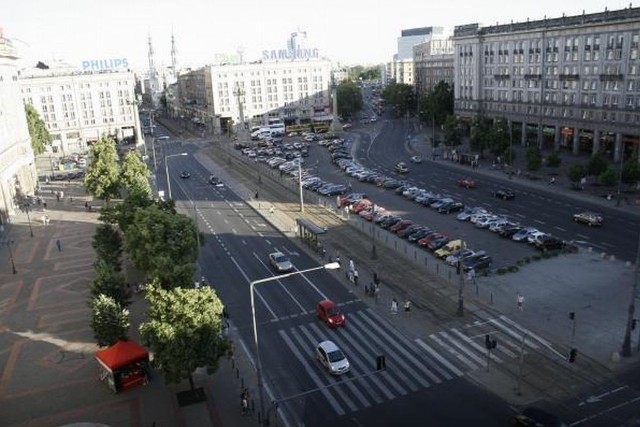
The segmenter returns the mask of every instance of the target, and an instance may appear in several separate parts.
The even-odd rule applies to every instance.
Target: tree
[[[135,151],[129,151],[125,156],[121,165],[120,180],[121,185],[128,195],[133,195],[141,197],[151,198],[152,193],[149,181],[150,173],[146,165],[142,160],[139,154]]]
[[[494,120],[490,130],[490,138],[487,142],[488,147],[493,155],[498,156],[503,156],[509,152],[510,141],[509,128],[507,120],[503,118],[498,118]]]
[[[339,114],[347,118],[351,117],[362,108],[362,96],[361,91],[352,81],[344,81],[337,85],[336,91],[338,110]]]
[[[96,228],[96,232],[93,238],[92,246],[96,252],[97,257],[107,262],[117,271],[121,271],[121,260],[123,248],[123,240],[119,230],[111,224],[99,224]]]
[[[587,170],[589,175],[594,176],[598,176],[605,172],[608,168],[608,163],[606,159],[599,153],[592,156],[587,166]]]
[[[125,307],[131,304],[131,292],[126,283],[124,276],[121,272],[115,270],[112,265],[103,259],[97,259],[96,264],[96,278],[90,283],[91,293],[94,298],[100,295],[105,295],[113,299],[118,305]]]
[[[470,138],[470,148],[474,151],[476,151],[483,155],[484,151],[489,147],[492,134],[491,120],[481,115],[474,117],[471,127]]]
[[[412,86],[407,84],[392,83],[385,87],[382,93],[383,98],[387,104],[393,107],[398,117],[401,117],[409,113],[415,112],[417,103],[416,102],[417,99]]]
[[[128,330],[130,325],[129,318],[129,311],[116,302],[113,298],[101,293],[90,302],[91,313],[90,325],[94,332],[97,343],[100,347],[108,347],[120,340],[124,340],[128,339]]]
[[[606,170],[599,175],[599,180],[601,184],[605,186],[610,187],[616,184],[618,180],[618,173],[612,169],[611,168],[607,168]]]
[[[84,180],[84,184],[88,192],[98,198],[106,201],[108,205],[109,200],[119,195],[119,170],[117,162],[117,154],[114,141],[104,134],[97,143],[91,146],[90,153],[90,160]]]
[[[451,146],[456,146],[460,145],[461,141],[461,134],[458,120],[455,116],[451,115],[445,120],[444,127],[444,144]]]
[[[527,169],[531,171],[535,171],[540,169],[542,165],[542,155],[540,149],[536,146],[529,148],[526,153]]]
[[[42,154],[45,150],[45,146],[51,144],[52,138],[46,127],[45,123],[40,117],[38,112],[32,105],[27,103],[25,106],[25,111],[32,148],[35,155]]]
[[[429,124],[433,121],[436,125],[440,126],[444,125],[446,118],[453,114],[454,95],[452,86],[445,82],[440,80],[432,90],[425,95],[421,96],[419,101],[420,109],[419,114],[422,121]]]
[[[574,183],[578,183],[582,178],[586,177],[587,174],[586,167],[582,165],[577,165],[577,164],[570,167],[568,172],[568,176],[571,182]]]
[[[215,370],[220,357],[224,355],[229,347],[229,342],[222,334],[222,318],[223,304],[211,288],[192,289],[177,288],[170,290],[163,290],[156,281],[147,286],[146,296],[147,306],[147,321],[140,325],[140,332],[143,344],[151,349],[154,355],[154,364],[163,374],[168,383],[178,383],[188,377],[192,391],[194,388],[192,373],[196,368],[206,366]]]
[[[555,168],[559,167],[561,163],[561,159],[557,152],[555,151],[548,156],[547,161],[547,166],[554,168]]]
[[[637,184],[640,179],[640,165],[637,160],[631,159],[624,163],[622,174],[622,182],[626,184],[633,185]]]
[[[146,208],[137,208],[133,216],[133,221],[125,233],[125,247],[134,265],[150,277],[160,279],[160,284],[166,289],[181,286],[192,286],[193,270],[193,265],[197,258],[199,252],[198,241],[203,244],[203,236],[199,235],[192,218],[170,211],[165,210],[159,204],[153,204]]]

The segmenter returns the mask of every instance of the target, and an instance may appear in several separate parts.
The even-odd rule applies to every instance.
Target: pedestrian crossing
[[[519,357],[521,351],[531,351],[539,348],[541,338],[521,340],[524,333],[529,337],[536,336],[505,316],[488,317],[467,325],[452,327],[415,340],[410,339],[371,309],[349,311],[347,326],[331,330],[316,320],[277,330],[281,339],[302,366],[328,406],[339,416],[360,410],[452,380],[475,370],[485,368],[487,363],[487,351],[484,344],[486,333],[498,340],[499,344],[491,353],[491,363],[499,364]],[[315,348],[319,342],[328,339],[336,343],[348,357],[352,371],[340,377],[333,377],[325,371],[315,358]],[[386,370],[376,372],[376,358],[379,354],[386,357]]]

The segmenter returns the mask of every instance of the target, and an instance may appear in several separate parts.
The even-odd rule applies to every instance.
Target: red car
[[[433,232],[424,237],[417,242],[419,246],[424,247],[424,248],[428,247],[429,243],[437,239],[441,238],[446,237],[443,233]]]
[[[331,328],[345,325],[346,321],[344,314],[342,314],[339,308],[333,301],[329,300],[323,300],[317,303],[316,309],[316,313],[318,318],[325,323]]]
[[[351,211],[354,213],[358,214],[363,211],[370,208],[373,204],[373,202],[368,199],[361,199],[361,200],[355,203],[351,206]]]
[[[394,233],[397,233],[412,225],[413,225],[413,221],[409,220],[402,220],[390,227],[389,230]]]
[[[469,189],[470,188],[475,188],[476,186],[476,182],[473,180],[469,178],[464,178],[459,180],[458,181],[458,185],[465,188]]]

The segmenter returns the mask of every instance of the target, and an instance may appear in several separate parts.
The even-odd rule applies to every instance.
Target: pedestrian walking
[[[397,298],[393,298],[391,304],[391,313],[395,315],[398,313],[398,303],[396,299]]]
[[[50,219],[48,215],[46,215],[44,216],[45,220],[45,224],[47,227],[50,223]]]
[[[58,203],[60,200],[60,192],[56,192],[56,196]]]
[[[323,260],[324,260],[326,254],[326,250],[323,246],[320,251],[322,261]]]
[[[358,270],[354,270],[353,273],[353,280],[354,284],[356,287],[358,286],[359,276]]]
[[[42,204],[43,208],[43,210],[44,212],[47,208],[47,202],[45,201],[44,200]]]
[[[373,275],[373,281],[377,288],[380,284],[380,278],[377,272],[374,272]]]
[[[376,302],[377,303],[379,299],[380,288],[379,285],[375,285],[374,293],[374,297]]]
[[[255,199],[258,199],[259,198],[259,194],[257,190],[255,193]]]
[[[406,312],[410,312],[411,308],[411,302],[407,299],[404,304],[404,311]]]
[[[524,297],[520,294],[518,292],[517,298],[517,302],[518,310],[523,311]]]
[[[274,212],[274,208],[272,205],[269,210],[270,214],[273,214]]]
[[[340,266],[339,268],[341,268],[341,261],[339,254],[339,252],[336,256],[336,261]]]
[[[351,271],[355,271],[355,265],[353,260],[352,258],[349,262],[349,270]]]
[[[62,251],[62,243],[60,239],[59,239],[57,240],[56,241],[56,245],[59,251]]]

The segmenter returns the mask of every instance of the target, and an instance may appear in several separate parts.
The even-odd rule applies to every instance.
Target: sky
[[[147,68],[148,36],[152,36],[156,65],[170,65],[171,33],[175,36],[179,65],[197,67],[213,62],[216,54],[234,54],[241,48],[246,60],[258,60],[263,50],[284,49],[291,33],[298,30],[306,31],[308,36],[307,47],[317,47],[321,55],[345,65],[372,65],[390,61],[397,48],[397,40],[402,29],[433,26],[443,27],[451,32],[456,25],[478,23],[483,26],[549,18],[599,12],[629,8],[629,0],[584,0],[580,1],[536,0],[440,0],[330,0],[318,1],[296,0],[64,0],[0,0],[0,25],[4,30],[4,36],[13,40],[24,66],[32,66],[39,60],[47,63],[55,59],[78,65],[85,60],[126,58],[133,69]]]

